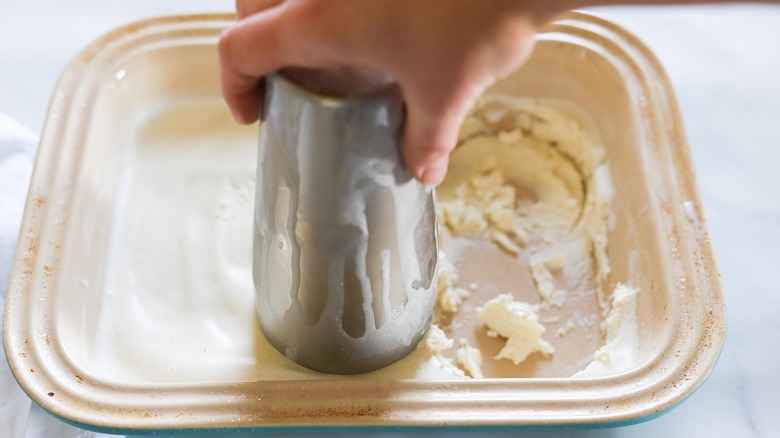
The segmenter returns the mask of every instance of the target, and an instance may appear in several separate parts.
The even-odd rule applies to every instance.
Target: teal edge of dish
[[[464,432],[468,431],[491,432],[529,430],[539,431],[550,430],[580,430],[614,428],[629,426],[653,420],[666,414],[679,406],[695,393],[710,377],[721,357],[726,338],[724,334],[724,341],[721,343],[715,363],[705,379],[680,401],[660,411],[647,415],[620,421],[597,423],[579,423],[548,425],[527,425],[437,426],[283,426],[261,427],[182,429],[140,429],[101,427],[74,421],[60,416],[49,411],[31,398],[42,409],[59,420],[76,427],[100,433],[119,435],[141,435],[152,436],[156,435],[235,434],[272,433],[279,432],[287,434],[315,432],[332,433],[398,432]]]
[[[101,427],[75,422],[53,414],[58,419],[73,426],[104,434],[153,436],[158,435],[210,435],[223,434],[227,435],[236,434],[264,434],[279,433],[284,434],[331,433],[348,434],[394,432],[424,433],[439,432],[487,432],[532,431],[581,430],[615,428],[634,425],[652,420],[669,412],[681,404],[697,390],[693,392],[677,403],[661,411],[648,415],[628,420],[598,423],[580,423],[549,425],[517,425],[443,426],[284,426],[228,428],[180,429],[130,429]]]
[[[263,427],[166,429],[138,429],[103,427],[81,423],[62,417],[51,412],[42,407],[45,411],[62,421],[73,426],[100,433],[119,435],[188,435],[201,434],[205,435],[226,434],[235,434],[282,433],[286,434],[303,433],[341,433],[348,434],[355,433],[382,432],[464,432],[472,431],[479,432],[567,430],[581,430],[615,428],[629,426],[653,420],[666,414],[679,406],[695,393],[708,380],[712,373],[711,371],[701,383],[682,399],[674,404],[660,411],[647,415],[620,421],[597,423],[579,423],[548,425],[517,425],[443,426],[279,426]],[[713,370],[717,365],[721,357],[726,336],[720,346]]]

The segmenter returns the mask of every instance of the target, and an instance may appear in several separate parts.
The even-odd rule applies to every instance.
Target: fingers
[[[402,145],[402,154],[406,165],[413,177],[426,185],[435,186],[441,183],[446,175],[448,167],[450,154],[456,146],[461,125],[474,100],[478,94],[469,92],[460,96],[454,95],[455,99],[447,100],[437,106],[429,107],[431,99],[424,94],[407,93],[405,97],[407,102],[407,113]]]
[[[283,10],[279,8],[252,15],[225,30],[220,37],[219,48],[221,71],[221,92],[238,123],[250,124],[257,120],[260,108],[260,98],[258,94],[258,86],[262,77],[279,69],[285,64],[285,51],[282,46],[283,40],[280,36]]]
[[[236,4],[237,18],[240,20],[253,14],[273,7],[281,3],[284,0],[236,0]]]

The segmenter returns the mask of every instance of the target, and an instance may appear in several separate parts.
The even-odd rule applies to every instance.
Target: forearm
[[[778,0],[689,0],[560,0],[555,2],[571,9],[590,6],[625,5],[673,5],[696,4],[736,3],[778,3]]]
[[[780,0],[687,0],[554,0],[546,3],[554,4],[554,7],[560,10],[568,10],[592,6],[627,5],[644,5],[648,6],[657,5],[680,5],[730,3],[780,3]]]

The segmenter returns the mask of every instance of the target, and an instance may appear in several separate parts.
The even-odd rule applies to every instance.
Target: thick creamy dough
[[[482,372],[482,360],[480,351],[470,345],[466,339],[462,338],[459,341],[459,347],[456,353],[457,365],[469,376],[473,378],[483,378],[484,376]]]
[[[632,364],[636,362],[638,354],[638,337],[636,297],[639,290],[623,284],[618,284],[615,288],[612,295],[612,306],[606,318],[606,344],[594,353],[594,360],[584,369],[573,376],[575,377],[594,377],[615,374],[626,370],[626,364]]]
[[[486,334],[506,340],[500,351],[488,360],[508,359],[516,365],[537,352],[543,357],[534,356],[537,364],[554,359],[555,348],[542,337],[546,325],[556,325],[555,338],[574,336],[591,337],[599,328],[597,321],[604,318],[607,343],[596,351],[594,363],[616,363],[608,368],[587,365],[591,376],[631,365],[633,354],[609,354],[618,342],[609,343],[620,332],[634,332],[620,337],[636,341],[619,343],[629,351],[637,349],[635,310],[621,301],[609,303],[606,282],[610,269],[606,252],[611,216],[612,187],[603,148],[594,138],[593,131],[575,111],[561,102],[485,96],[464,123],[459,146],[453,154],[449,176],[439,188],[439,220],[442,231],[442,258],[445,262],[439,283],[439,305],[436,320],[459,324],[460,315],[455,313],[471,295],[460,283],[460,275],[448,255],[466,265],[481,262],[469,253],[476,247],[469,242],[490,241],[512,260],[516,269],[526,269],[536,293],[532,300],[523,301],[515,298],[528,287],[504,281],[502,293],[476,308]],[[589,315],[571,314],[569,295],[581,296],[583,289],[592,292],[598,304]],[[476,360],[465,361],[466,353],[462,348],[457,353],[458,364],[471,376],[482,374],[480,370],[474,371]],[[480,284],[490,283],[493,265],[483,261]],[[617,305],[624,309],[617,318],[614,313]],[[615,296],[624,296],[621,289],[614,292]]]
[[[538,307],[524,302],[514,301],[512,294],[502,294],[491,300],[478,309],[480,319],[488,329],[487,335],[491,337],[496,337],[500,336],[507,339],[506,344],[495,358],[499,359],[506,358],[517,364],[523,361],[532,353],[539,352],[545,355],[553,354],[555,350],[550,343],[541,338],[546,329],[539,321]]]
[[[491,377],[491,362],[504,362],[512,369],[512,360],[494,358],[500,350],[509,349],[503,356],[520,360],[517,327],[487,329],[477,318],[477,306],[505,313],[524,300],[538,350],[521,363],[563,360],[566,354],[560,347],[553,353],[552,343],[595,332],[594,349],[568,364],[563,374],[598,375],[618,372],[634,364],[637,348],[635,294],[622,287],[613,294],[606,289],[609,270],[606,248],[610,216],[611,186],[602,148],[590,137],[590,128],[552,102],[487,97],[480,102],[466,122],[447,179],[438,190],[442,252],[435,323],[415,351],[397,364],[363,376],[367,378],[461,379]],[[112,381],[169,382],[349,378],[316,373],[290,362],[269,345],[260,331],[254,309],[251,270],[251,240],[256,141],[254,132],[237,132],[220,101],[194,100],[153,108],[140,120],[117,197],[102,300],[94,305],[98,321],[93,338],[85,340],[84,353],[89,371]],[[494,283],[494,264],[483,264],[479,251],[493,251],[506,265],[529,271],[526,286],[504,282],[499,290]],[[491,351],[482,340],[489,330],[510,342]],[[593,311],[568,311],[588,301],[598,302]],[[504,294],[514,297],[488,304],[492,298]],[[534,294],[519,298],[520,290],[530,288]],[[488,326],[503,319],[486,315]],[[602,339],[598,322],[605,321],[605,333]],[[478,250],[471,259],[472,242]]]

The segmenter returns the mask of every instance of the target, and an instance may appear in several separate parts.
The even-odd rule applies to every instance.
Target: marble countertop
[[[668,72],[680,104],[711,237],[722,278],[728,306],[728,332],[721,358],[709,380],[683,404],[663,416],[642,424],[611,429],[528,431],[523,436],[554,437],[605,437],[708,436],[761,437],[780,436],[780,375],[776,368],[780,362],[780,291],[775,273],[780,263],[780,108],[780,7],[776,6],[741,6],[601,8],[598,12],[634,32],[655,52]],[[208,0],[197,1],[175,0],[98,1],[5,0],[0,7],[0,111],[40,133],[52,90],[67,62],[88,43],[116,26],[141,18],[174,13],[232,10],[232,2]],[[21,425],[14,433],[26,437],[94,436],[72,428],[51,436],[53,418],[34,406],[26,420],[16,419]],[[495,436],[514,435],[518,433],[496,432]]]

